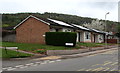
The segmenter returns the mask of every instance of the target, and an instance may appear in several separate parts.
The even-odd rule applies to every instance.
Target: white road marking
[[[85,69],[84,68],[82,69],[76,70],[79,71],[84,71]]]
[[[44,63],[40,62],[31,63],[23,65],[18,65],[14,67],[12,67],[2,68],[2,70],[6,70],[10,71],[15,69],[18,68],[25,68],[30,66],[28,65],[35,66],[36,66],[40,64],[41,64],[54,63],[56,61],[62,61],[60,60],[51,61],[49,60],[45,60],[47,61],[42,62]]]
[[[58,61],[62,61],[60,60],[55,60]]]
[[[103,64],[103,66],[107,65],[113,62],[105,62],[107,63]]]
[[[110,69],[111,68],[106,67],[105,70],[102,71],[106,71]]]
[[[22,68],[27,68],[29,66],[25,66],[23,67],[19,67]]]
[[[37,63],[42,63],[40,62],[34,62]]]
[[[15,69],[17,68],[10,68],[12,69],[7,69],[7,71],[10,71]]]
[[[25,65],[17,65],[19,66],[14,66],[17,67],[21,67]]]
[[[114,62],[116,63],[111,64],[112,66],[118,64],[118,62]]]
[[[7,67],[7,69],[10,69],[14,67],[12,67]]]
[[[0,73],[2,73],[2,70],[0,70]]]
[[[4,70],[8,68],[2,68]]]
[[[91,71],[100,71],[104,69],[103,67],[99,67],[99,68],[94,69]]]
[[[56,61],[54,61],[49,61],[49,63],[52,63]]]
[[[33,65],[35,63],[30,63],[28,64],[24,64],[27,65]]]
[[[87,71],[91,71],[93,69],[87,69],[89,70],[85,70]]]

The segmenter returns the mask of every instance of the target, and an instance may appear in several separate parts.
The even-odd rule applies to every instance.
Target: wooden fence
[[[107,39],[107,43],[118,43],[118,40],[116,39]]]

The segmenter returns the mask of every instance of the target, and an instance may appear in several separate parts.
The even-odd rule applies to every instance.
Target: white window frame
[[[85,39],[90,39],[90,35],[91,36],[90,32],[85,32]]]

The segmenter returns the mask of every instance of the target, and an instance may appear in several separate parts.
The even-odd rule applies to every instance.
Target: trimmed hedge
[[[45,36],[46,34],[45,40],[47,45],[61,46],[66,46],[65,43],[73,43],[73,47],[74,45],[75,47],[76,43],[77,34],[73,32],[46,32]]]

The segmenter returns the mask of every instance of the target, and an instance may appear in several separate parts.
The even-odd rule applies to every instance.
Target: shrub
[[[46,32],[46,35],[45,40],[47,45],[61,46],[66,46],[65,43],[73,43],[73,47],[74,45],[75,47],[76,43],[77,34],[73,32]]]
[[[44,49],[38,49],[34,51],[37,53],[44,54],[46,53],[46,50]]]

